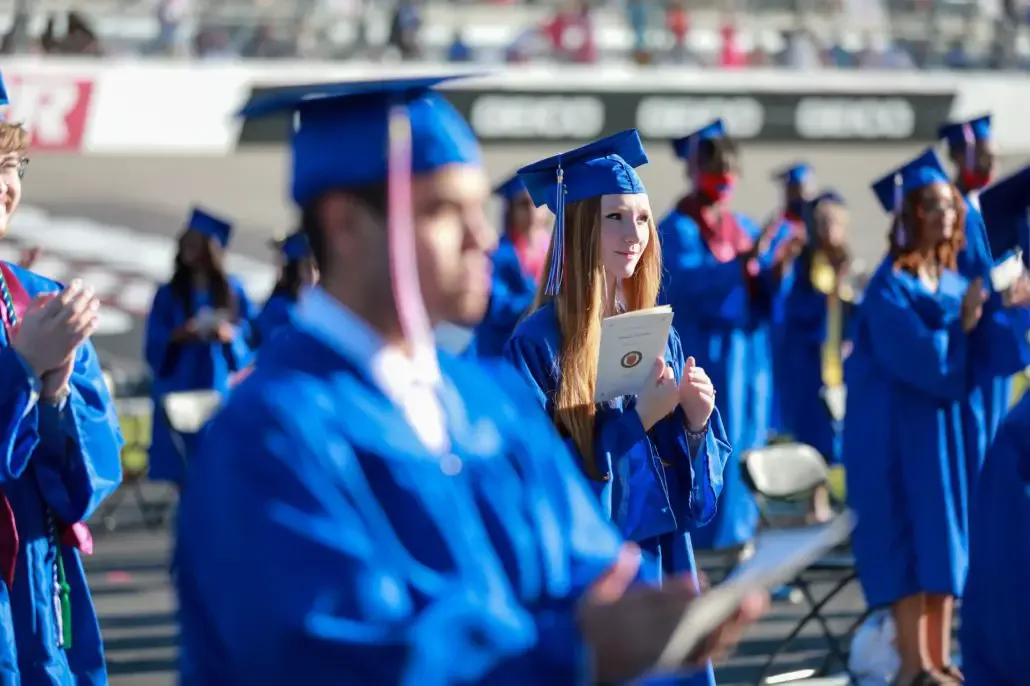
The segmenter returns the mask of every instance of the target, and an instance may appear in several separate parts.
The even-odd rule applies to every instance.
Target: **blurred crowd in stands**
[[[0,0],[0,19],[7,17],[2,52],[93,55],[136,54],[219,60],[247,58],[276,59],[283,58],[401,60],[447,60],[455,62],[537,62],[590,63],[622,60],[645,64],[681,64],[729,69],[750,66],[775,66],[788,68],[967,69],[1030,69],[1030,3],[1026,0],[96,0],[74,3],[80,11],[68,11],[70,0]]]

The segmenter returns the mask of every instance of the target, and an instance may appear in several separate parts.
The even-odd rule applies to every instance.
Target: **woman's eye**
[[[614,213],[610,213],[605,217],[608,219],[619,221],[622,219],[622,214],[618,212],[612,212]]]
[[[641,224],[647,224],[649,221],[649,216],[643,215],[638,218],[638,223]]]

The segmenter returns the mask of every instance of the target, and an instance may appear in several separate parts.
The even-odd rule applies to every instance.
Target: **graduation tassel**
[[[387,186],[388,198],[387,227],[392,288],[399,319],[405,337],[414,351],[432,350],[434,346],[432,332],[419,285],[412,205],[412,134],[410,120],[406,106],[400,105],[391,108],[389,115],[388,144],[388,171]],[[434,355],[426,355],[427,359],[435,359]]]
[[[564,245],[565,201],[564,170],[560,165],[557,169],[555,219],[553,235],[552,258],[545,294],[552,297],[556,296],[560,290],[563,279]]]
[[[965,160],[967,169],[971,171],[975,163],[975,138],[970,121],[962,125],[962,129],[965,145]]]
[[[904,199],[903,194],[903,181],[901,173],[897,173],[894,177],[894,193],[893,198],[895,229],[896,242],[903,247],[907,243],[907,238],[903,223],[902,215],[903,203]]]

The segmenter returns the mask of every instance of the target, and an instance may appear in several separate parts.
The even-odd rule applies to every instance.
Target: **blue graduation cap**
[[[2,71],[0,71],[0,106],[6,106],[10,104],[8,93],[5,83],[3,78]]]
[[[904,198],[911,191],[937,183],[948,183],[949,179],[938,154],[933,148],[928,148],[917,157],[885,175],[872,185],[872,189],[884,210],[889,213],[900,212]]]
[[[991,138],[992,132],[992,116],[988,114],[965,121],[944,123],[938,129],[938,138],[946,141],[949,147],[953,149],[973,144],[976,140],[987,140]]]
[[[286,261],[292,261],[302,259],[309,256],[311,253],[310,244],[307,235],[301,231],[297,231],[286,238],[279,244],[279,249]]]
[[[224,248],[228,245],[230,236],[232,229],[232,225],[227,221],[209,213],[198,207],[194,207],[187,224],[187,228],[196,231],[214,239]]]
[[[292,137],[292,198],[302,208],[328,190],[357,188],[386,181],[388,171],[389,111],[395,105],[405,105],[411,132],[411,174],[427,173],[449,164],[481,164],[481,152],[475,136],[468,124],[446,99],[431,88],[464,75],[441,76],[311,85],[286,88],[255,99],[238,113],[245,119],[283,113],[295,113],[295,125]]]
[[[812,171],[811,167],[807,163],[799,162],[791,165],[779,171],[773,175],[774,180],[780,181],[783,185],[799,185],[804,183],[810,178]]]
[[[494,189],[493,193],[502,198],[505,202],[510,203],[521,193],[527,191],[526,186],[521,177],[516,174],[499,185]]]
[[[981,212],[986,228],[992,256],[997,261],[1026,243],[1030,227],[1028,223],[1028,208],[1030,208],[1030,165],[998,181],[982,191],[979,198]]]
[[[636,129],[629,129],[581,147],[523,167],[518,172],[537,207],[546,204],[556,218],[553,236],[552,262],[545,293],[552,296],[557,294],[562,281],[564,230],[564,208],[566,202],[574,202],[610,194],[638,194],[646,192],[644,185],[634,169],[647,163],[648,158]]]
[[[698,148],[703,141],[723,139],[726,135],[726,128],[723,120],[719,117],[691,134],[671,141],[674,151],[678,158],[692,161],[696,157]]]

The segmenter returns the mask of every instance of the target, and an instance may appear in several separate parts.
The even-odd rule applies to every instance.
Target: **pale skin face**
[[[954,196],[949,185],[941,183],[930,186],[927,190],[924,198],[921,203],[921,207],[924,218],[925,238],[929,248],[951,238],[955,231],[958,216]]]
[[[0,237],[4,237],[9,229],[10,222],[20,203],[22,187],[22,181],[19,173],[22,158],[19,153],[13,152],[0,156]]]
[[[601,196],[600,255],[600,260],[610,280],[630,278],[634,273],[650,238],[650,228],[649,221],[652,215],[648,196],[644,194],[614,194]]]

